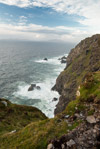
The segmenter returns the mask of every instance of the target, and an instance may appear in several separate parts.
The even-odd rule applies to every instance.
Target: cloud
[[[10,37],[14,37],[22,39],[23,38],[29,40],[27,39],[34,40],[55,40],[72,41],[77,42],[83,38],[92,34],[100,33],[100,1],[98,0],[54,0],[0,0],[0,2],[9,5],[14,5],[22,8],[29,7],[40,7],[51,8],[55,11],[59,13],[64,13],[62,14],[66,15],[66,13],[70,15],[77,16],[75,15],[81,16],[76,20],[75,21],[79,23],[81,27],[71,27],[63,26],[51,27],[33,24],[30,24],[26,25],[27,19],[25,16],[21,16],[19,19],[19,23],[15,26],[10,24],[3,24],[3,27],[1,23],[0,25],[0,29],[2,26],[2,28],[0,31],[0,39],[2,36],[4,30],[5,35],[2,37],[9,37],[9,35],[11,35]]]
[[[83,25],[85,25],[95,29],[96,29],[98,28],[94,26],[98,26],[99,29],[100,23],[100,0],[87,0],[89,1],[85,0],[0,0],[0,2],[5,4],[18,6],[19,7],[49,7],[53,9],[58,12],[70,14],[75,15],[77,15],[85,18],[83,19],[75,20],[78,22],[82,24]]]
[[[25,25],[20,23],[16,25],[8,24],[0,24],[0,39],[18,39],[23,40],[21,39],[27,40],[44,41],[48,41],[50,40],[57,41],[61,40],[59,41],[72,42],[79,42],[79,40],[87,36],[88,33],[83,31],[80,28],[80,30],[76,28],[69,27],[63,26],[51,27],[39,25],[33,24]]]

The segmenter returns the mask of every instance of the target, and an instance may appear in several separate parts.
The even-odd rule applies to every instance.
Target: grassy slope
[[[0,99],[0,135],[5,134],[3,133],[7,133],[14,130],[18,130],[24,127],[31,122],[42,120],[46,119],[46,116],[39,110],[37,108],[28,106],[20,105],[13,104],[9,101],[4,99]],[[7,107],[1,102],[3,101],[7,102]]]
[[[66,115],[70,115],[70,117],[74,115],[74,113],[78,111],[78,112],[83,111],[87,111],[89,116],[90,115],[93,114],[93,109],[92,111],[90,107],[87,108],[86,105],[91,102],[94,102],[99,103],[100,101],[100,72],[98,72],[91,74],[87,75],[87,76],[84,83],[81,85],[80,92],[80,97],[77,97],[76,100],[70,102],[64,112],[58,115],[53,119],[48,119],[37,122],[34,122],[26,126],[26,127],[19,131],[13,134],[5,134],[1,136],[0,141],[0,149],[6,149],[4,148],[10,149],[14,149],[16,148],[21,149],[25,148],[23,149],[46,149],[48,143],[50,139],[58,138],[66,133],[71,130],[78,126],[82,121],[78,120],[73,120],[73,122],[71,126],[68,126],[68,125],[65,118],[63,117]]]

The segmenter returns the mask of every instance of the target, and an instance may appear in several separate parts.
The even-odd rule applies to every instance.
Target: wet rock
[[[66,60],[62,59],[61,62],[62,63],[66,63]]]
[[[96,123],[96,120],[94,116],[88,116],[86,119],[88,123],[92,123],[90,124]]]
[[[38,90],[41,90],[41,87],[40,86],[36,86],[37,91]]]
[[[52,101],[57,101],[58,99],[59,98],[54,97]]]
[[[31,84],[31,85],[28,89],[28,91],[33,91],[34,89],[41,90],[41,87],[40,86],[36,86],[36,84]]]
[[[31,84],[31,85],[28,89],[28,91],[32,91],[36,88],[36,84]]]
[[[54,85],[51,89],[52,91],[56,90],[56,85]]]
[[[46,58],[43,59],[46,61],[48,61],[48,59]]]

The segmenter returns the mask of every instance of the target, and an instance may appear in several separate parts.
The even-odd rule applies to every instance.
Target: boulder
[[[54,97],[52,101],[57,101],[58,99],[59,98]]]
[[[62,63],[66,63],[66,59],[62,59],[61,62]]]
[[[48,59],[46,58],[43,59],[46,61],[48,61]]]
[[[47,149],[54,149],[54,148],[53,144],[49,144],[47,147]]]
[[[40,90],[42,88],[40,86],[36,86],[36,84],[31,84],[31,85],[28,89],[28,91],[33,91],[35,89]]]
[[[87,119],[87,122],[92,124],[97,122],[96,121],[96,120],[94,116],[87,116],[86,121]]]
[[[66,63],[66,61],[67,57],[63,56],[64,57],[57,59],[61,61],[61,63]]]
[[[31,85],[28,89],[28,91],[32,91],[36,88],[36,84],[31,84]]]
[[[74,140],[73,141],[72,139],[68,141],[67,144],[68,147],[72,147],[76,144]]]
[[[41,87],[40,86],[36,86],[37,91],[38,90],[41,90]]]

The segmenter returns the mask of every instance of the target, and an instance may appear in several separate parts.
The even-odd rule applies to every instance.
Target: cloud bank
[[[80,27],[78,28],[72,27],[74,28],[63,26],[53,27],[51,28],[47,26],[43,26],[34,24],[29,24],[25,26],[20,24],[19,24],[15,26],[10,24],[7,26],[5,25],[7,24],[0,24],[0,29],[2,26],[2,30],[0,30],[0,35],[4,33],[3,32],[4,30],[5,34],[10,32],[10,33],[13,37],[15,33],[17,37],[19,35],[21,36],[19,37],[25,38],[29,37],[30,39],[43,40],[51,40],[55,39],[60,40],[68,40],[68,41],[72,40],[75,42],[79,40],[79,38],[81,39],[89,35],[97,33],[100,33],[100,0],[57,0],[0,0],[0,4],[1,3],[9,5],[12,5],[23,8],[30,7],[42,7],[51,8],[55,11],[59,13],[67,14],[72,15],[77,15],[81,17],[75,21],[81,24],[81,29]],[[20,20],[24,21],[28,21],[27,20],[24,16],[21,16]],[[76,36],[80,36],[78,37],[76,39]],[[28,37],[23,37],[26,36]]]

